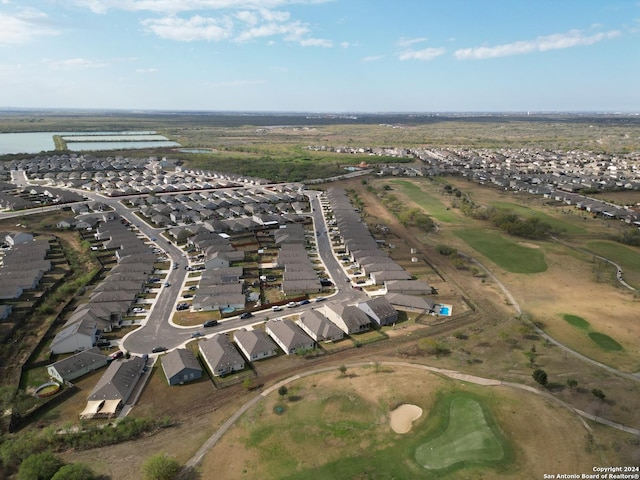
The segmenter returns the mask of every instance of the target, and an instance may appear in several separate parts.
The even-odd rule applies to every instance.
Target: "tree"
[[[339,367],[339,370],[342,376],[345,376],[347,369],[347,368],[344,364]]]
[[[20,480],[50,480],[53,476],[62,466],[63,462],[51,452],[43,452],[41,453],[33,454],[26,458],[20,466],[17,478]]]
[[[574,379],[568,379],[566,383],[568,387],[572,390],[578,385],[578,381]]]
[[[544,370],[540,369],[536,369],[533,373],[532,376],[536,382],[542,386],[546,386],[548,382],[548,378],[547,374]]]
[[[253,388],[253,383],[251,378],[250,377],[246,377],[243,381],[243,387],[247,390],[251,390],[252,386]]]
[[[591,393],[597,398],[602,401],[604,400],[606,396],[602,390],[597,388],[595,388],[591,390]]]
[[[72,464],[65,465],[59,469],[51,479],[52,480],[95,480],[96,476],[92,470],[86,465],[82,463],[76,463]]]
[[[278,394],[283,397],[288,393],[288,388],[284,385],[282,385],[278,390]]]
[[[174,459],[168,456],[164,452],[150,457],[143,464],[142,469],[145,480],[171,480],[175,479],[181,468],[179,463]]]

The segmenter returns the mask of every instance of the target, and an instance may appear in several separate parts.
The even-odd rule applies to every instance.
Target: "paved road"
[[[192,327],[182,327],[169,322],[175,310],[175,306],[180,297],[183,285],[188,273],[184,268],[188,263],[181,250],[173,244],[168,243],[159,234],[164,230],[151,227],[136,216],[133,211],[122,205],[119,198],[105,197],[94,192],[85,193],[89,198],[105,203],[113,208],[115,212],[137,226],[140,231],[149,238],[157,238],[157,246],[164,251],[173,263],[179,263],[179,269],[170,270],[167,280],[171,285],[161,289],[147,319],[141,327],[126,335],[122,341],[122,348],[134,354],[150,353],[155,346],[163,346],[170,350],[183,345],[191,339],[191,332],[202,331],[206,336],[243,327],[255,323],[266,321],[267,317],[273,317],[273,312],[269,310],[257,313],[252,318],[243,320],[236,317],[222,321],[216,326],[203,330],[202,326]],[[353,303],[366,299],[366,294],[351,287],[341,266],[333,254],[330,240],[327,234],[320,202],[320,192],[308,191],[312,211],[311,216],[317,230],[320,234],[316,236],[319,256],[339,291],[331,299]],[[298,313],[305,309],[315,308],[313,303],[308,305],[284,310],[281,314]]]

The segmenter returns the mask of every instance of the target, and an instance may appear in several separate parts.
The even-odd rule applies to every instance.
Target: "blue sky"
[[[640,112],[640,0],[0,0],[0,108],[114,108],[118,109],[347,112],[598,111]]]

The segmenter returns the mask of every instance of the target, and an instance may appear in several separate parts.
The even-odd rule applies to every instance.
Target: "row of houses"
[[[52,269],[51,260],[47,258],[50,250],[50,244],[48,239],[36,238],[31,234],[26,232],[2,232],[0,237],[4,238],[5,244],[8,248],[2,250],[3,254],[0,258],[0,301],[6,301],[18,299],[25,291],[37,288],[45,273]],[[6,318],[11,312],[11,305],[4,304],[0,312],[0,318]]]
[[[11,189],[2,187],[0,193],[0,207],[9,210],[16,210],[40,207],[47,205],[55,204],[60,205],[75,202],[83,201],[83,197],[77,193],[59,188],[43,186],[28,186],[18,191],[15,185],[11,184],[5,184],[4,186],[11,185]]]
[[[282,319],[269,320],[264,325],[264,330],[258,328],[237,330],[226,334],[218,334],[198,342],[201,359],[213,376],[223,376],[244,369],[247,363],[268,358],[278,354],[278,347],[288,356],[303,350],[315,349],[317,343],[340,341],[346,335],[356,334],[369,330],[373,322],[381,326],[396,323],[398,313],[383,296],[355,305],[345,305],[338,303],[328,303],[317,309],[305,311],[297,321]],[[178,349],[162,357],[163,369],[169,385],[181,384],[201,377],[202,373],[197,361],[190,351]]]
[[[108,332],[120,326],[123,318],[135,307],[139,294],[143,292],[150,277],[154,272],[155,255],[151,252],[150,247],[139,238],[118,218],[112,218],[99,224],[94,234],[96,239],[102,242],[104,249],[113,251],[117,264],[108,271],[104,280],[97,284],[87,300],[76,307],[61,329],[55,336],[50,346],[52,354],[63,354],[91,348],[95,345],[101,332]]]
[[[275,245],[279,247],[276,263],[277,267],[282,268],[283,272],[281,287],[283,293],[287,296],[293,296],[321,292],[322,286],[318,274],[314,268],[305,245],[305,227],[300,224],[292,224],[272,231]]]
[[[9,168],[25,170],[30,178],[46,181],[48,185],[102,192],[109,196],[116,196],[157,193],[169,193],[194,190],[214,189],[245,185],[263,185],[269,183],[263,179],[211,171],[187,169],[177,166],[175,161],[164,158],[149,157],[145,159],[138,159],[121,156],[101,158],[86,154],[84,155],[69,155],[37,156],[32,158],[12,161]]]
[[[333,240],[339,240],[350,260],[355,263],[363,274],[368,277],[372,284],[383,286],[386,293],[397,293],[415,295],[428,295],[434,293],[432,287],[423,281],[413,279],[411,274],[395,261],[382,249],[361,218],[359,213],[354,209],[344,189],[340,188],[331,188],[326,191],[325,197],[333,214],[332,222],[338,230],[338,234],[333,236]]]
[[[253,228],[280,224],[282,215],[298,215],[308,212],[309,208],[306,198],[299,189],[288,187],[280,191],[264,187],[255,187],[214,190],[205,190],[173,195],[148,196],[130,200],[131,205],[139,208],[141,214],[156,226],[174,227],[179,225],[202,224],[210,230],[227,232],[249,230]],[[178,239],[181,231],[177,229],[170,234]]]

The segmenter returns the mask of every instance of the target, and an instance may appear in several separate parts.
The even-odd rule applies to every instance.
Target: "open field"
[[[554,206],[535,196],[502,191],[457,178],[401,180],[369,177],[365,186],[360,178],[335,184],[357,189],[365,205],[366,222],[386,224],[392,231],[379,237],[394,245],[387,251],[417,276],[438,289],[438,299],[454,305],[454,317],[439,325],[408,321],[369,335],[361,348],[328,348],[315,358],[282,356],[256,363],[251,392],[240,384],[218,389],[209,379],[179,387],[169,387],[158,365],[131,416],[171,417],[175,425],[143,439],[94,450],[62,453],[66,461],[82,461],[109,478],[141,479],[140,466],[150,455],[165,451],[182,463],[243,403],[282,378],[321,365],[336,364],[334,372],[296,382],[285,399],[273,393],[242,419],[205,458],[201,478],[420,478],[542,478],[543,472],[589,472],[593,465],[639,464],[640,460],[634,438],[605,426],[590,424],[591,433],[574,414],[529,392],[469,385],[425,373],[349,368],[342,378],[337,366],[356,360],[402,360],[448,368],[536,387],[531,375],[533,368],[542,368],[550,375],[548,392],[582,410],[633,427],[640,425],[640,410],[633,408],[640,396],[639,384],[599,369],[546,342],[518,318],[494,279],[467,268],[460,268],[434,250],[437,244],[450,245],[485,264],[514,296],[527,317],[541,323],[547,333],[574,350],[626,372],[640,372],[638,297],[616,283],[614,267],[594,261],[593,256],[552,241],[533,241],[503,236],[483,223],[464,216],[455,206],[455,196],[442,193],[444,182],[460,188],[478,204],[509,207],[521,215],[535,215],[553,225],[566,227],[561,239],[621,263],[626,281],[640,287],[639,249],[617,245],[608,239],[622,227],[563,206]],[[597,151],[637,151],[636,140],[621,135],[635,126],[605,128],[581,123],[545,125],[527,121],[500,123],[492,120],[473,122],[436,121],[393,129],[374,124],[338,126],[327,121],[311,128],[278,127],[256,133],[256,126],[226,128],[218,118],[199,128],[186,127],[175,115],[158,128],[149,117],[147,125],[187,145],[214,149],[208,154],[184,154],[169,150],[151,154],[179,158],[197,167],[260,175],[275,175],[274,179],[307,178],[342,171],[344,165],[385,159],[307,151],[303,146],[320,144],[351,145],[390,144],[418,145],[529,146],[552,148],[586,148],[593,145],[594,132],[603,140]],[[451,447],[464,432],[459,423],[451,432],[432,418],[450,415],[452,403],[441,399],[471,398],[481,407],[487,428],[482,423],[476,407],[467,405],[460,411],[477,412],[469,418],[493,445],[494,463],[457,462],[433,472],[421,467],[414,453],[441,433]],[[406,206],[423,208],[441,223],[433,234],[402,226],[375,196],[387,183]],[[62,405],[43,415],[30,429],[78,425],[77,416],[102,371],[79,380],[81,390]],[[417,404],[425,411],[405,435],[390,432],[387,413],[401,403]],[[442,446],[437,458],[445,463],[461,459]],[[589,391],[598,387],[607,394],[604,402],[596,401]],[[498,438],[507,456],[499,459],[492,438]],[[428,351],[436,343],[450,353],[435,354]],[[198,313],[185,322],[199,325],[204,319]],[[141,127],[131,119],[123,119],[123,128]],[[579,381],[576,389],[565,386],[568,378]],[[92,125],[97,129],[107,128],[96,119]],[[280,415],[273,412],[276,405],[284,408]],[[40,225],[54,221],[40,217]],[[112,118],[110,129],[120,120]]]
[[[547,269],[543,252],[538,249],[530,248],[521,245],[516,241],[506,238],[498,232],[487,230],[464,229],[455,231],[456,235],[477,251],[482,254],[504,270],[513,273],[518,273],[531,274],[543,272]]]
[[[449,223],[458,221],[459,217],[447,207],[436,197],[430,195],[420,188],[420,186],[412,182],[404,180],[394,180],[389,183],[395,186],[395,185],[399,186],[409,199],[421,207],[430,215],[440,221]]]
[[[588,472],[591,465],[603,460],[594,450],[590,452],[586,441],[588,430],[569,411],[547,402],[535,395],[502,387],[483,387],[446,380],[434,374],[410,368],[390,367],[378,372],[371,367],[349,369],[345,378],[338,371],[315,375],[291,384],[287,396],[281,397],[275,392],[243,416],[206,457],[201,470],[205,472],[225,471],[225,478],[349,479],[358,478],[479,478],[487,474],[495,478],[541,478],[544,472],[557,471]],[[388,423],[388,412],[400,403],[411,403],[423,409],[424,413],[406,434],[393,434]],[[433,439],[444,435],[437,444],[442,449],[446,444],[459,447],[445,449],[431,470],[420,465],[432,457],[423,449],[434,447]],[[465,453],[465,446],[471,447],[478,431],[484,436],[483,450]],[[615,452],[606,452],[607,462],[616,462]],[[566,445],[571,445],[572,455],[564,455]],[[468,428],[476,423],[479,429]]]

